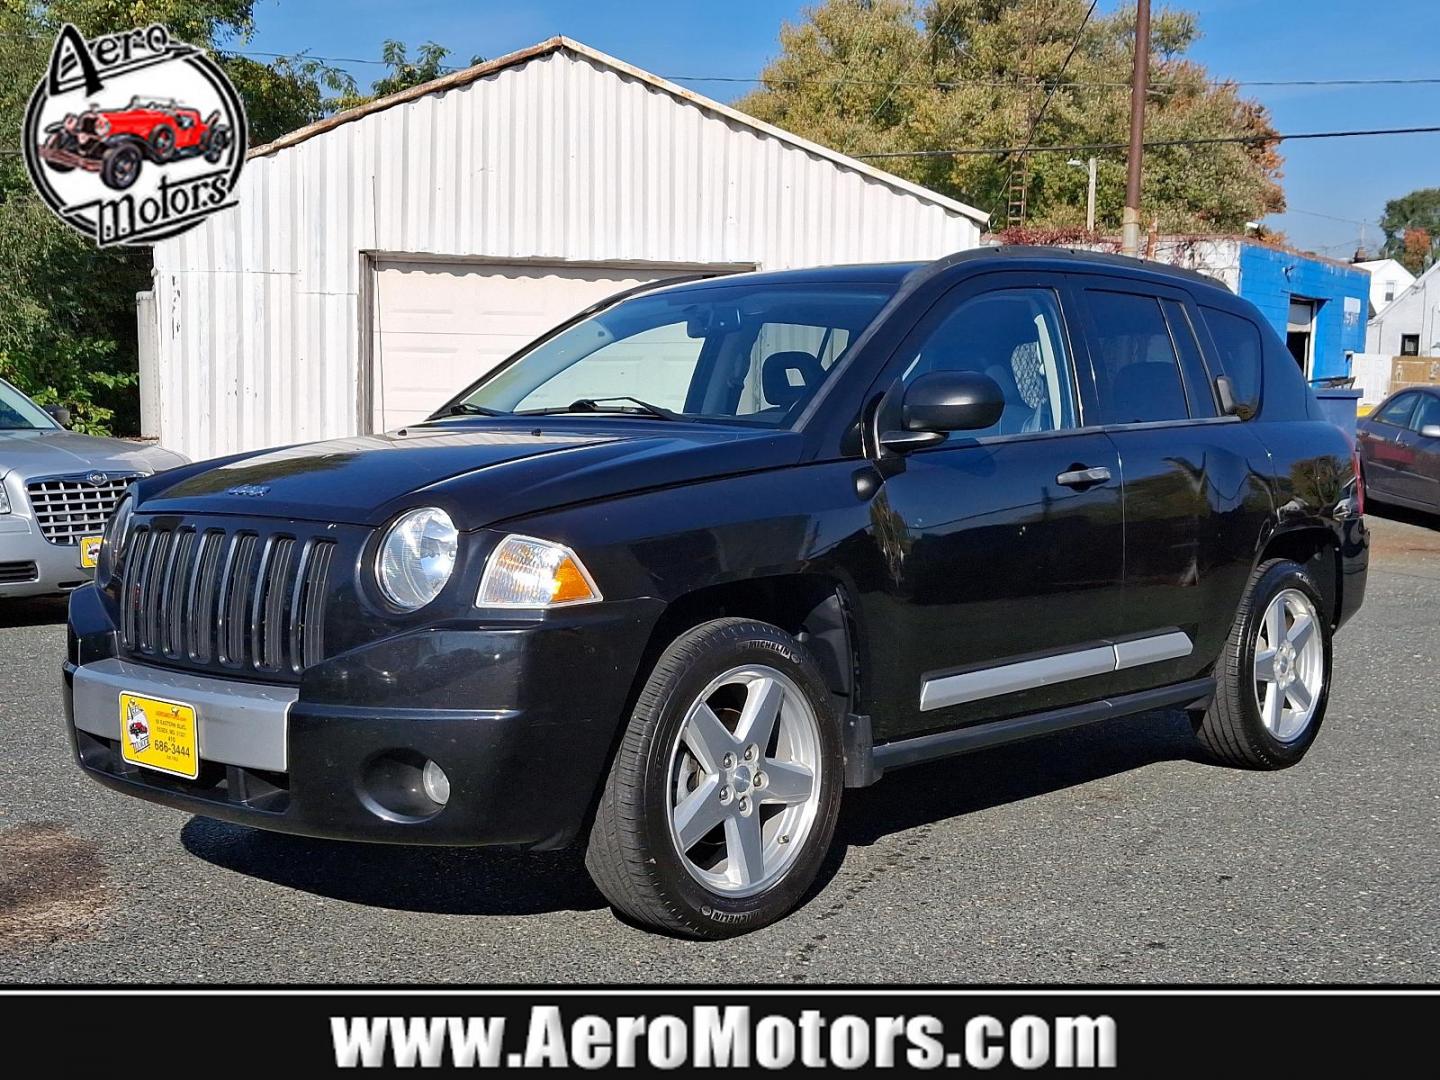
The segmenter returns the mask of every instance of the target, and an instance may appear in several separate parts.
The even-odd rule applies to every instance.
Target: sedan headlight
[[[477,597],[477,606],[539,609],[599,601],[603,598],[588,571],[570,548],[557,543],[520,535],[509,535],[499,544],[489,557]]]
[[[382,538],[375,564],[377,581],[386,598],[397,607],[409,611],[423,607],[436,597],[450,578],[456,561],[459,534],[448,514],[440,508],[423,508],[408,512],[394,521]]]
[[[0,480],[0,514],[6,514],[11,513],[11,506],[8,494],[4,485],[3,480]]]
[[[134,506],[134,497],[127,493],[121,500],[112,514],[104,530],[96,564],[96,582],[103,585],[111,580],[123,557]]]

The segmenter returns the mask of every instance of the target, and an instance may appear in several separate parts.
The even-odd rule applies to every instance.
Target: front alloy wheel
[[[673,800],[670,813],[672,837],[688,871],[706,888],[729,895],[746,896],[763,891],[788,872],[813,827],[821,791],[816,777],[821,769],[819,722],[813,707],[792,679],[770,666],[732,668],[711,682],[692,705],[672,749]]]
[[[757,929],[787,914],[805,898],[827,852],[838,814],[843,760],[836,707],[814,660],[792,636],[770,624],[728,617],[703,624],[679,636],[661,655],[640,694],[602,794],[586,852],[586,867],[613,907],[632,920],[667,932],[702,938],[721,938]]]

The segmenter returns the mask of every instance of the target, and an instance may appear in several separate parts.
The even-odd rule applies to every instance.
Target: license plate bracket
[[[127,762],[171,775],[193,780],[199,776],[198,723],[195,707],[190,704],[121,690],[119,695],[120,741],[122,758]]]

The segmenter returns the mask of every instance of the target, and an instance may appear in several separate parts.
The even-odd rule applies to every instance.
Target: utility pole
[[[1131,117],[1126,196],[1122,229],[1122,253],[1136,257],[1140,250],[1140,209],[1145,107],[1148,88],[1148,72],[1150,48],[1150,0],[1138,0],[1137,5],[1131,101]]]

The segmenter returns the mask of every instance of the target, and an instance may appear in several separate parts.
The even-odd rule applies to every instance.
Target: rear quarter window
[[[1235,392],[1237,403],[1243,406],[1251,413],[1257,411],[1260,405],[1263,386],[1263,340],[1259,328],[1249,319],[1232,313],[1209,307],[1202,307],[1201,311],[1216,346],[1217,358],[1223,372],[1229,379]]]

